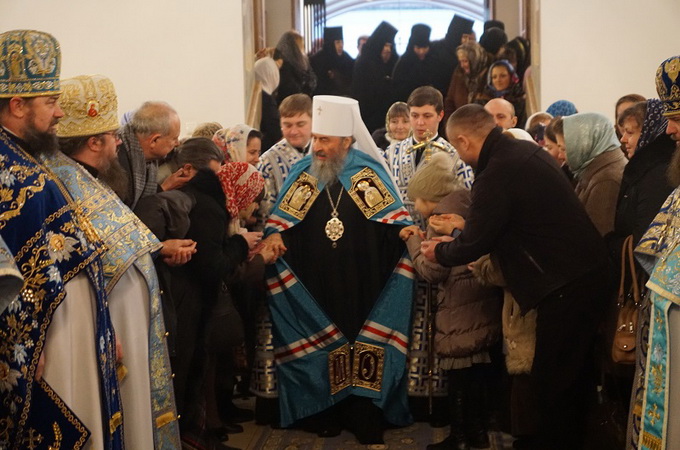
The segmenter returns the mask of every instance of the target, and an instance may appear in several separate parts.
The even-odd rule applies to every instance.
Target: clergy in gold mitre
[[[106,246],[106,252],[102,255],[104,281],[109,298],[108,303],[120,353],[118,373],[123,410],[123,433],[125,448],[164,449],[179,449],[180,445],[169,360],[161,305],[159,284],[153,262],[162,245],[153,234],[118,197],[107,183],[118,182],[126,177],[117,159],[118,131],[119,127],[116,95],[113,84],[106,76],[91,75],[62,80],[62,94],[58,102],[65,114],[56,128],[61,152],[47,157],[45,163],[63,183],[76,204]],[[63,359],[70,359],[70,348],[63,348]]]
[[[411,422],[406,396],[407,382],[405,366],[411,312],[413,268],[398,237],[400,229],[412,223],[398,192],[361,118],[356,100],[332,96],[317,96],[313,98],[312,152],[293,166],[267,223],[268,245],[285,254],[269,267],[267,284],[270,299],[282,426],[297,425],[326,437],[337,435],[343,428],[353,432],[361,444],[383,444],[384,422],[402,426]]]
[[[57,151],[56,125],[63,113],[57,101],[61,93],[59,76],[61,59],[59,44],[51,34],[33,30],[15,30],[0,34],[0,233],[24,280],[20,296],[11,300],[0,316],[0,448],[50,449],[54,448],[115,449],[122,448],[122,411],[116,374],[115,336],[108,310],[101,255],[105,248],[80,206],[74,201],[64,185],[44,163],[42,158]]]

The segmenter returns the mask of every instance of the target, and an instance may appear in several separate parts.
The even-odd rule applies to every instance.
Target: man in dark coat
[[[472,189],[472,205],[466,220],[454,220],[456,227],[463,230],[456,239],[448,238],[446,242],[424,242],[421,248],[425,256],[446,266],[466,264],[487,253],[492,253],[498,260],[509,289],[524,312],[535,308],[537,312],[535,357],[531,375],[538,401],[539,432],[536,449],[582,449],[588,397],[594,390],[591,354],[602,311],[610,291],[610,271],[605,244],[570,185],[553,159],[533,143],[508,138],[495,126],[493,117],[478,105],[465,105],[452,115],[447,125],[447,134],[463,160],[475,168],[475,182]]]
[[[456,53],[456,49],[462,42],[463,36],[473,34],[472,27],[475,21],[456,15],[454,15],[444,39],[432,42],[427,60],[430,68],[429,72],[432,79],[432,85],[440,91],[445,99],[453,72],[458,63]]]
[[[394,101],[406,101],[413,90],[421,86],[426,86],[431,84],[431,77],[426,62],[426,58],[429,52],[430,46],[430,36],[431,28],[423,24],[417,24],[412,27],[411,34],[406,51],[400,58],[395,66],[393,75],[394,95],[395,93]]]
[[[358,100],[362,117],[370,133],[384,126],[387,111],[391,105],[393,97],[391,76],[398,58],[395,49],[394,38],[398,30],[387,22],[381,22],[363,47],[361,55],[357,58],[354,68],[352,87],[352,97]]]
[[[352,75],[354,66],[354,61],[344,49],[343,32],[342,27],[326,27],[324,31],[324,43],[322,49],[310,58],[310,63],[317,77],[317,87],[315,91],[315,95],[330,95],[349,96],[351,93]]]

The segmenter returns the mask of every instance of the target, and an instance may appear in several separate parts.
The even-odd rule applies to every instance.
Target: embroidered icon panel
[[[351,177],[351,186],[348,192],[351,197],[367,219],[369,219],[376,214],[395,202],[395,200],[375,171],[367,167]]]
[[[310,174],[303,172],[292,185],[286,193],[279,206],[281,210],[302,221],[320,192],[318,188],[318,180]]]

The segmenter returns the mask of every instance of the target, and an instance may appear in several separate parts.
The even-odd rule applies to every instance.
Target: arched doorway
[[[411,26],[417,23],[425,23],[432,28],[431,39],[435,40],[443,38],[453,15],[458,14],[475,20],[475,30],[479,37],[483,28],[483,22],[488,15],[484,0],[325,0],[326,26],[343,26],[345,45],[345,49],[351,56],[356,57],[357,53],[356,42],[361,35],[369,35],[382,20],[388,21],[400,30],[395,39],[397,52],[401,54],[405,49],[410,33]]]

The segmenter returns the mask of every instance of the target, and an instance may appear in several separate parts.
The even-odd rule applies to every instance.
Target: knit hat
[[[408,184],[407,193],[410,200],[413,201],[418,198],[429,201],[438,202],[451,193],[456,190],[463,187],[460,181],[455,174],[453,159],[447,152],[438,152],[433,154],[429,162],[417,170]]]
[[[657,69],[656,78],[656,82],[657,92],[665,108],[664,116],[670,116],[680,114],[680,56],[674,56],[663,61]]]
[[[0,34],[0,98],[48,96],[61,93],[59,80],[60,72],[61,56],[59,44],[53,36],[47,33],[33,30],[14,30]]]
[[[78,76],[73,78],[62,80],[63,93],[59,99],[59,104],[64,112],[64,116],[57,125],[57,136],[64,138],[91,136],[116,130],[120,127],[117,108],[117,98],[113,84],[110,79],[102,75],[92,75],[88,76]]]

